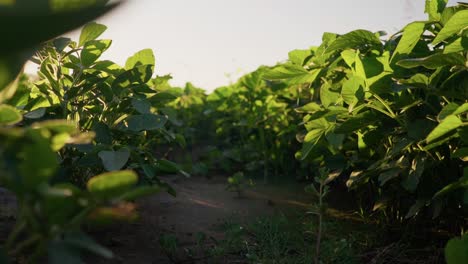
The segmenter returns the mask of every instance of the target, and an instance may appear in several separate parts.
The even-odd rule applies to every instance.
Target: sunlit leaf
[[[20,112],[15,108],[11,106],[7,105],[0,105],[0,125],[3,126],[8,125],[12,125],[21,122],[23,117],[22,116]]]
[[[421,66],[430,69],[434,69],[445,66],[464,65],[466,60],[462,54],[456,53],[452,53],[448,54],[436,53],[438,54],[431,55],[427,57],[422,58],[406,59],[398,61],[397,64],[398,65],[405,68],[413,68]]]
[[[95,40],[103,33],[107,30],[107,26],[93,22],[92,22],[85,25],[82,30],[81,33],[79,40],[79,46],[83,46],[86,42],[90,41]]]
[[[445,25],[433,41],[432,44],[435,45],[460,32],[468,27],[468,10],[462,10],[453,15],[450,19]]]
[[[126,170],[128,171],[122,171],[110,172],[102,174],[95,176],[88,181],[87,185],[87,189],[89,192],[102,198],[114,198],[127,191],[131,189],[138,181],[138,177],[135,172]]]
[[[86,43],[83,48],[81,55],[81,61],[82,65],[87,67],[93,64],[110,46],[112,42],[112,40],[93,40],[86,42]]]
[[[358,30],[352,31],[348,33],[338,37],[335,41],[330,44],[326,50],[327,53],[332,52],[338,50],[342,50],[350,48],[360,48],[368,46],[379,49],[382,45],[380,39],[373,33],[369,31],[360,29]]]
[[[128,58],[125,65],[125,69],[129,70],[132,69],[137,66],[150,65],[155,65],[155,57],[153,51],[150,49],[145,49],[138,52],[132,56]]]
[[[460,238],[455,238],[450,240],[447,244],[445,248],[445,258],[447,262],[447,264],[455,264],[468,263],[468,235],[465,235]]]
[[[394,58],[399,58],[401,55],[410,54],[411,52],[419,41],[425,29],[426,24],[422,22],[414,22],[409,24],[404,28],[402,37],[393,53],[392,58],[392,62]]]
[[[439,138],[456,129],[462,125],[464,123],[458,117],[454,115],[449,115],[451,116],[448,116],[427,136],[426,141],[428,144]]]

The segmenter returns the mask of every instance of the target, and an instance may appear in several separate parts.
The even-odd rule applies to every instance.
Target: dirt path
[[[139,203],[140,220],[135,223],[118,226],[100,232],[99,240],[115,252],[118,258],[111,261],[102,261],[98,263],[132,263],[136,264],[161,263],[206,263],[205,259],[196,261],[188,257],[187,250],[196,248],[198,238],[202,233],[207,239],[205,243],[214,243],[223,239],[223,233],[219,228],[223,222],[228,221],[244,222],[262,216],[270,215],[279,212],[298,211],[304,211],[310,202],[309,196],[305,194],[302,187],[297,185],[284,188],[265,186],[257,186],[246,191],[243,198],[237,198],[235,194],[225,190],[225,179],[209,180],[202,178],[180,179],[167,179],[179,195],[175,198],[165,193],[153,196]],[[161,247],[160,239],[165,236],[170,239],[176,239],[178,251],[171,260]]]

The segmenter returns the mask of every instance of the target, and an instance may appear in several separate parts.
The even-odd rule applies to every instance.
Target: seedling
[[[307,213],[316,215],[318,219],[318,224],[316,237],[315,260],[314,259],[315,264],[320,264],[320,257],[321,241],[323,233],[323,219],[326,212],[326,205],[324,201],[329,192],[329,188],[328,184],[338,177],[339,173],[329,173],[328,169],[324,168],[319,168],[319,176],[315,177],[315,183],[317,184],[318,190],[316,187],[314,183],[313,183],[306,187],[305,191],[312,194],[318,199],[318,203],[313,205],[311,210]]]
[[[226,188],[227,190],[232,191],[237,193],[237,197],[239,198],[243,197],[243,194],[246,187],[253,186],[254,184],[252,180],[250,179],[246,179],[243,172],[237,172],[232,176],[228,178],[228,184]]]

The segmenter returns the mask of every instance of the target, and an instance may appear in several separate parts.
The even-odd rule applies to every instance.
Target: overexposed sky
[[[424,0],[329,0],[324,1],[310,0],[128,0],[126,4],[111,14],[97,20],[110,28],[102,37],[113,39],[113,44],[104,57],[123,65],[127,57],[144,48],[152,48],[157,56],[156,74],[161,75],[170,73],[173,77],[172,85],[181,85],[189,81],[202,88],[210,90],[236,80],[242,74],[254,70],[261,65],[273,65],[277,62],[286,59],[289,51],[295,49],[301,49],[320,44],[323,32],[345,33],[352,30],[361,28],[373,31],[384,30],[390,33],[395,32],[411,21],[427,19],[424,13]],[[450,5],[456,4],[456,0],[449,0]],[[78,34],[74,33],[69,36],[77,38]]]

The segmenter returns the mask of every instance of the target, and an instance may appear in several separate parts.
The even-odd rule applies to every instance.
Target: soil
[[[224,178],[213,179],[199,178],[165,178],[177,192],[177,198],[165,193],[160,193],[137,203],[140,219],[132,224],[127,223],[101,230],[94,235],[98,241],[112,250],[117,255],[113,260],[92,259],[92,263],[130,263],[134,264],[165,263],[213,263],[206,254],[197,253],[197,238],[203,233],[206,238],[204,247],[216,244],[224,238],[223,230],[219,227],[226,221],[234,221],[241,223],[251,221],[260,216],[266,216],[281,212],[286,214],[299,211],[305,211],[311,202],[311,197],[303,191],[303,185],[279,186],[272,186],[258,185],[246,190],[240,199],[236,193],[226,191],[226,182]],[[177,240],[178,252],[169,254],[161,247],[160,238],[169,235]],[[221,259],[217,259],[215,263],[246,263],[232,255]],[[196,252],[190,256],[187,252]]]

